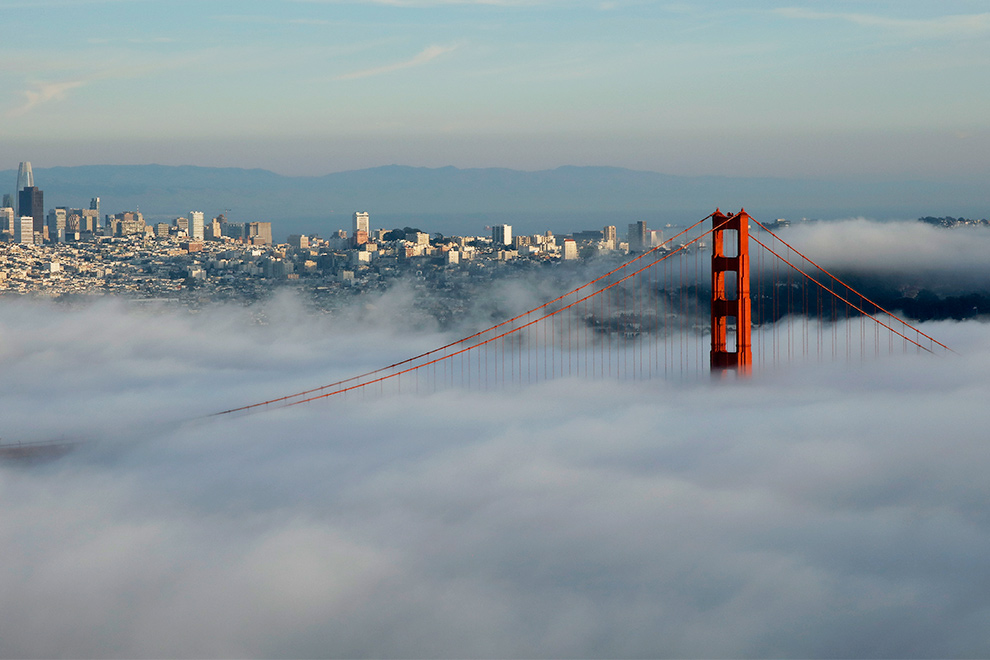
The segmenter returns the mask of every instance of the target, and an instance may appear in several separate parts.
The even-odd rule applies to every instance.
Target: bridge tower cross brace
[[[735,370],[738,375],[749,375],[752,364],[751,329],[751,312],[748,237],[750,216],[743,210],[731,216],[725,215],[717,209],[712,216],[713,224],[711,323],[711,371],[713,375],[723,375],[729,370]],[[730,336],[730,330],[734,320],[735,333]]]

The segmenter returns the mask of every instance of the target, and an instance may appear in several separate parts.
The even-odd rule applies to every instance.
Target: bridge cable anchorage
[[[674,240],[693,230],[713,216],[709,214],[665,241],[664,243],[649,250],[586,283],[543,304],[507,320],[440,347],[371,371],[325,385],[300,392],[210,414],[204,417],[215,417],[279,404],[279,408],[307,402],[354,390],[438,363],[480,346],[487,345],[546,319],[555,317],[559,313],[606,291],[689,247],[711,233],[715,228],[707,231],[634,272],[568,305],[559,308],[531,322],[449,354],[448,349],[468,342],[547,308],[615,274],[642,259],[663,249]],[[397,368],[429,357],[442,352],[441,356],[396,372],[391,371]],[[332,388],[337,388],[330,392],[310,397],[306,396]],[[384,372],[392,372],[371,380],[363,380]],[[341,387],[349,383],[356,383],[345,387]],[[297,401],[290,400],[307,397]]]
[[[878,310],[925,338],[952,353],[956,353],[953,349],[920,330],[854,289],[785,241],[757,220],[752,219],[757,225],[793,252],[802,258],[834,281],[872,305]],[[836,293],[764,244],[759,239],[752,237],[756,242],[783,262],[824,290],[875,322],[893,332],[909,342],[933,354],[932,350],[905,336],[867,312],[861,309]]]

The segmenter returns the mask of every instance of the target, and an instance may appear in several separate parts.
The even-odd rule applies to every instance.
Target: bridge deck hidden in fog
[[[945,354],[950,349],[862,295],[778,237],[772,230],[742,211],[728,216],[717,210],[658,246],[534,309],[424,353],[369,372],[312,389],[216,413],[222,415],[295,405],[332,397],[411,391],[429,392],[452,387],[482,390],[568,377],[603,379],[696,378],[702,375],[746,377],[754,370],[800,362],[836,360],[860,361],[903,352]],[[705,239],[712,241],[710,258]]]

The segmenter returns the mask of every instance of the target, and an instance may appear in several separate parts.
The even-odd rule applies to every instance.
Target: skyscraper
[[[272,241],[271,222],[249,222],[244,224],[244,235],[245,241],[254,245],[272,245]]]
[[[59,243],[64,242],[66,238],[67,222],[67,209],[63,207],[59,207],[51,210],[47,217],[48,236],[50,241],[54,243]]]
[[[201,241],[204,240],[204,212],[200,211],[191,211],[189,217],[187,229],[187,233],[190,239],[197,241]]]
[[[628,225],[627,241],[631,252],[641,252],[645,251],[648,245],[647,229],[647,225],[645,221],[639,221]]]
[[[34,220],[34,232],[44,233],[45,224],[43,196],[43,192],[38,188],[32,185],[24,188],[19,191],[18,198],[19,217],[31,216]],[[30,165],[28,164],[29,175],[30,173]]]
[[[616,227],[611,225],[603,227],[603,239],[608,247],[606,248],[613,250],[617,248],[618,241],[617,240],[617,231]]]
[[[14,231],[14,242],[24,244],[34,244],[33,218],[29,216],[23,217],[15,218]]]
[[[493,244],[497,247],[500,245],[511,245],[512,241],[512,229],[511,225],[502,224],[492,226],[492,238]]]
[[[369,234],[370,234],[370,220],[368,212],[355,212],[353,218],[353,232],[355,235],[358,231],[362,230]]]
[[[18,192],[26,187],[34,186],[34,183],[32,167],[30,162],[25,161],[20,163],[19,165],[17,182]]]
[[[5,206],[0,207],[0,232],[8,232],[13,233],[15,229],[14,224],[14,220],[15,218],[12,206]]]
[[[89,209],[95,211],[96,223],[93,230],[94,231],[101,225],[102,219],[100,213],[100,197],[91,198]]]
[[[34,186],[34,181],[32,167],[30,162],[25,161],[19,164],[15,194],[15,204],[19,204],[19,193],[25,188]],[[31,215],[27,213],[21,213],[19,206],[15,208],[15,215]]]

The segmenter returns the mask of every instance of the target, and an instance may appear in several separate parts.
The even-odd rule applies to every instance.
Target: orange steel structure
[[[710,366],[713,374],[723,374],[732,368],[740,375],[749,375],[752,364],[750,280],[749,275],[749,230],[750,216],[743,210],[729,217],[716,209],[712,216],[713,230],[711,321],[711,343]],[[729,344],[730,318],[735,320],[734,346]],[[731,283],[732,287],[727,287],[727,280]]]

